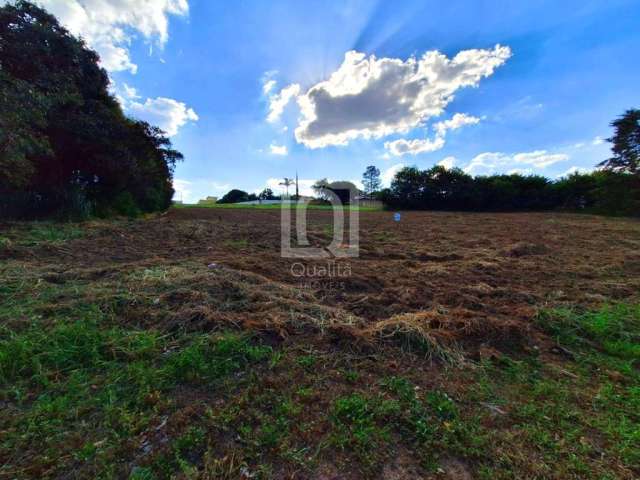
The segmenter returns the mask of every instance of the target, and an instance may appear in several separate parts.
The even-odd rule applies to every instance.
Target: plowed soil
[[[18,259],[49,271],[49,279],[84,277],[99,279],[145,266],[168,269],[188,265],[192,273],[201,273],[182,286],[178,277],[173,291],[165,294],[174,311],[171,321],[184,328],[215,328],[217,322],[275,331],[284,336],[297,330],[306,322],[321,330],[337,331],[367,341],[398,331],[410,330],[437,343],[453,341],[476,346],[483,343],[508,344],[536,334],[531,328],[532,319],[538,309],[565,305],[596,306],[606,301],[637,299],[640,288],[640,223],[635,220],[564,214],[490,214],[406,212],[398,223],[389,212],[360,212],[360,254],[358,258],[318,260],[280,258],[280,214],[278,210],[186,208],[148,219],[127,222],[89,224],[89,236],[66,242],[63,246],[15,247],[3,250],[4,258]],[[332,212],[312,209],[309,213],[309,239],[313,245],[327,245],[331,239]],[[242,307],[224,308],[230,290],[242,290]]]

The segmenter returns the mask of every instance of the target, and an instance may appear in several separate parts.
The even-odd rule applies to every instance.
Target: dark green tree
[[[176,161],[183,159],[162,131],[144,122],[131,120],[124,115],[118,101],[108,92],[109,78],[99,64],[99,56],[59,24],[56,18],[30,2],[21,0],[0,8],[0,215],[39,216],[64,212],[87,214],[134,213],[168,208],[173,194],[172,176]]]
[[[217,203],[223,204],[236,203],[242,202],[250,200],[249,195],[247,192],[237,189],[232,189],[221,198]]]
[[[275,200],[276,198],[271,188],[265,188],[257,197],[261,200]]]
[[[380,170],[376,167],[372,165],[368,166],[363,174],[363,182],[365,194],[370,198],[379,190],[381,185],[380,174]]]
[[[598,165],[615,172],[628,172],[636,175],[640,175],[640,110],[636,109],[630,109],[617,119],[610,124],[614,129],[614,135],[607,140],[612,143],[612,148],[613,156]]]
[[[424,178],[424,172],[420,171],[417,167],[405,167],[397,172],[391,184],[390,191],[392,202],[403,208],[426,208],[427,187]]]

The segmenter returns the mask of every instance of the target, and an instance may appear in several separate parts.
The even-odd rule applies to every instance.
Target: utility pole
[[[299,190],[298,177],[298,173],[296,170],[296,177],[295,181],[296,185],[296,200],[300,199],[299,198]]]

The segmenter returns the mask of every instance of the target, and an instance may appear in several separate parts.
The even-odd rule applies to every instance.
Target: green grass
[[[540,317],[539,323],[561,344],[567,347],[587,348],[591,347],[618,359],[629,362],[629,368],[640,361],[640,305],[616,304],[618,305],[606,306],[599,310],[592,311],[559,310],[552,312],[545,312]]]
[[[41,244],[52,244],[56,245],[85,236],[86,230],[79,224],[70,223],[42,222],[34,222],[27,224],[21,224],[0,235],[0,247],[10,247],[11,245],[24,246],[33,246]]]
[[[332,440],[341,449],[352,449],[363,457],[373,449],[378,448],[385,442],[389,440],[389,434],[388,427],[385,423],[386,417],[398,412],[400,406],[395,402],[367,398],[359,394],[354,394],[336,399],[331,414],[331,418],[335,429]]]
[[[244,209],[267,210],[279,210],[283,207],[279,204],[254,205],[244,204],[223,204],[218,203],[205,205],[193,204],[174,204],[172,208],[180,209],[187,208],[200,208],[223,209]],[[351,206],[347,205],[347,206],[340,207],[346,211],[354,210],[361,211],[379,211],[383,209],[376,207],[371,207]],[[318,205],[312,204],[307,206],[308,209],[313,210],[332,210],[335,208],[330,205]],[[297,204],[291,204],[290,208],[303,208]]]
[[[14,321],[21,317],[22,322],[13,327],[3,326],[0,330],[0,399],[12,413],[0,419],[0,428],[3,432],[0,448],[0,458],[12,457],[22,467],[0,466],[0,475],[39,477],[44,470],[54,467],[58,458],[69,458],[90,466],[90,471],[117,472],[115,458],[127,451],[127,441],[151,427],[161,415],[166,415],[175,409],[173,398],[180,389],[205,387],[213,392],[235,375],[255,364],[268,362],[272,348],[254,343],[249,336],[231,332],[166,334],[155,330],[142,330],[118,325],[107,307],[99,305],[49,306],[64,291],[83,291],[79,287],[48,285],[39,288],[39,300],[21,303],[22,295],[33,290],[33,283],[7,284],[0,292],[0,318]],[[179,469],[198,432],[187,431],[177,438],[167,460],[170,470]],[[26,455],[34,455],[40,462],[19,462]],[[138,469],[136,474],[140,479],[146,470]],[[48,312],[46,320],[42,314],[43,309]],[[88,470],[84,476],[93,476]]]
[[[240,249],[246,248],[249,244],[249,241],[246,239],[234,239],[232,240],[228,240],[224,242],[225,246],[227,246],[231,248]]]
[[[541,312],[537,323],[555,338],[561,348],[557,363],[542,363],[535,357],[526,356],[518,359],[504,357],[497,363],[486,363],[474,375],[478,384],[469,395],[470,400],[507,411],[511,432],[499,431],[491,437],[495,448],[503,453],[483,466],[481,478],[512,478],[516,476],[567,478],[619,478],[612,466],[623,465],[637,473],[640,468],[640,375],[637,351],[639,305],[615,304],[593,311],[563,309]],[[517,452],[533,448],[537,459],[523,459]]]

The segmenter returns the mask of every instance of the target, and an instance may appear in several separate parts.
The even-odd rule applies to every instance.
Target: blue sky
[[[376,165],[388,178],[403,164],[426,168],[442,162],[477,174],[518,171],[555,177],[575,169],[589,169],[608,156],[609,146],[600,140],[612,134],[608,123],[626,109],[640,106],[640,63],[635,59],[640,48],[640,3],[634,0],[584,1],[317,1],[269,1],[153,0],[143,6],[136,0],[45,0],[41,2],[99,52],[128,114],[156,122],[169,131],[176,147],[186,155],[176,171],[176,189],[185,201],[222,194],[232,187],[254,192],[298,173],[305,187],[318,178],[358,180],[367,165]]]

